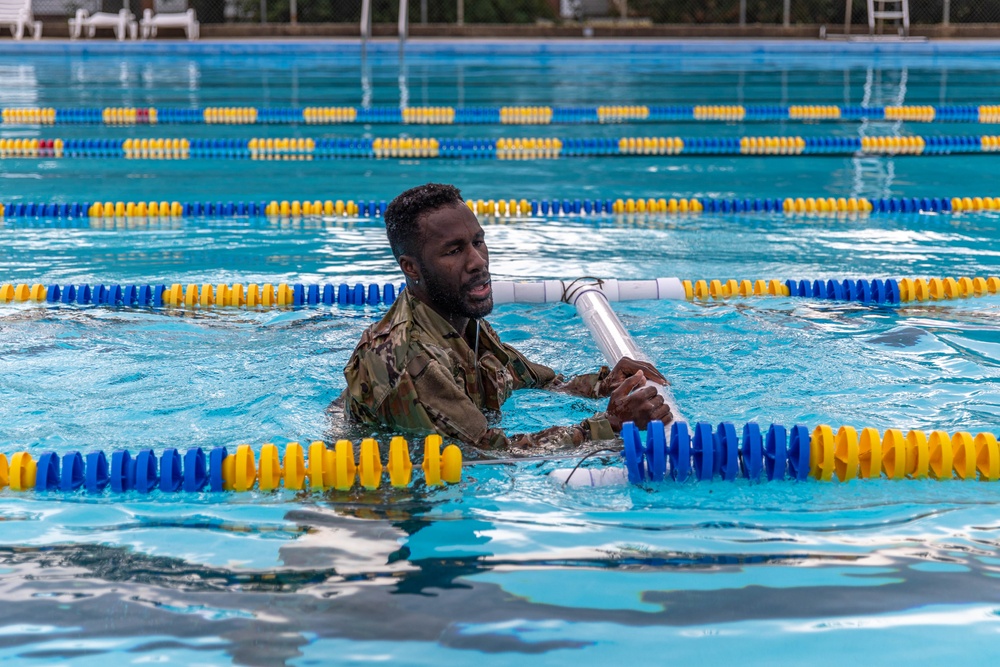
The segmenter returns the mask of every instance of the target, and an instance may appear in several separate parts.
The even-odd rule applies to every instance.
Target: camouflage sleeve
[[[607,366],[602,366],[599,372],[579,375],[568,379],[559,374],[545,389],[587,398],[598,398],[609,395],[601,386],[601,382],[611,373]]]
[[[345,371],[348,381],[348,413],[356,420],[396,432],[425,434],[431,432],[468,444],[497,447],[506,441],[499,429],[488,429],[487,419],[465,392],[449,369],[437,361],[420,354],[411,358],[402,370],[391,369],[381,356],[372,352],[358,350]]]
[[[455,438],[463,442],[487,449],[506,448],[512,444],[516,446],[565,446],[578,445],[586,441],[601,441],[615,438],[615,434],[605,414],[599,413],[577,425],[551,427],[537,433],[513,435],[508,436],[501,428],[490,427],[483,413],[467,394],[448,368],[434,360],[428,362],[419,357],[411,361],[407,369],[412,385],[412,398],[402,400],[401,407],[409,402],[421,408],[415,411],[426,416],[440,435]],[[557,377],[551,369],[528,361],[513,348],[509,348],[512,352],[511,365],[516,364],[515,358],[527,365],[527,372],[522,376],[525,382],[533,382],[521,386],[543,388],[553,383]],[[608,373],[606,368],[599,374],[593,374],[592,384],[596,386],[600,374],[601,379]]]
[[[594,442],[614,440],[616,436],[607,417],[601,412],[576,425],[551,427],[535,433],[512,436],[510,441],[513,446],[519,448],[530,448],[541,447],[546,449],[561,448],[580,445],[588,441]]]
[[[418,358],[409,364],[407,371],[407,386],[400,385],[398,395],[399,404],[394,407],[404,409],[408,407],[424,416],[437,432],[443,436],[455,438],[463,442],[484,446],[494,446],[502,443],[502,431],[489,428],[486,417],[458,382],[450,369],[435,360],[425,360]]]
[[[502,429],[489,426],[486,418],[445,365],[418,354],[400,371],[389,367],[386,360],[371,350],[357,349],[345,369],[348,386],[345,396],[345,410],[350,417],[361,423],[395,432],[427,434],[434,431],[445,438],[488,449],[507,448],[514,439],[518,446],[563,445],[579,444],[583,440],[596,440],[614,437],[609,422],[598,415],[577,426],[552,427],[541,432],[508,437]]]
[[[545,388],[557,378],[556,373],[550,368],[544,365],[530,361],[522,354],[510,345],[502,344],[503,349],[508,355],[509,359],[507,366],[514,380],[514,389],[531,388]]]
[[[464,391],[446,367],[419,354],[410,361],[402,372],[390,367],[386,359],[373,351],[359,347],[352,356],[345,370],[348,387],[345,393],[345,411],[348,417],[363,424],[396,432],[428,433],[435,432],[447,439],[486,448],[498,448],[508,445],[508,439],[501,429],[488,427],[486,418]]]

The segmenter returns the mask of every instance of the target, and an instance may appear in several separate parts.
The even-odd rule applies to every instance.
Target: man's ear
[[[408,255],[401,255],[398,261],[401,269],[408,282],[418,284],[420,280],[421,276],[418,264],[414,258]]]

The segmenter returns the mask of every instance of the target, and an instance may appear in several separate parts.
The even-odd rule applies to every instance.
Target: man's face
[[[493,303],[488,251],[483,230],[473,212],[465,205],[443,207],[428,214],[420,220],[422,246],[418,262],[424,287],[436,310],[444,314],[476,319],[484,317],[492,311]]]

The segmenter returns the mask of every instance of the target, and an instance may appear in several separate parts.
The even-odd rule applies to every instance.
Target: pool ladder
[[[371,35],[372,27],[372,0],[362,0],[360,23],[360,33],[363,44],[366,44]],[[401,48],[408,37],[408,0],[400,0],[399,6],[398,23],[398,34]]]
[[[899,29],[901,36],[908,37],[910,26],[909,5],[908,0],[867,0],[868,19],[870,34],[875,36],[876,23],[888,19],[901,21]]]

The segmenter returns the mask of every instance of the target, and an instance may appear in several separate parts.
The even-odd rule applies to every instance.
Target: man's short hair
[[[452,185],[433,183],[428,183],[405,191],[392,200],[385,211],[384,217],[387,235],[394,257],[398,260],[402,255],[419,256],[420,241],[419,222],[422,217],[441,208],[464,204],[460,191]]]

